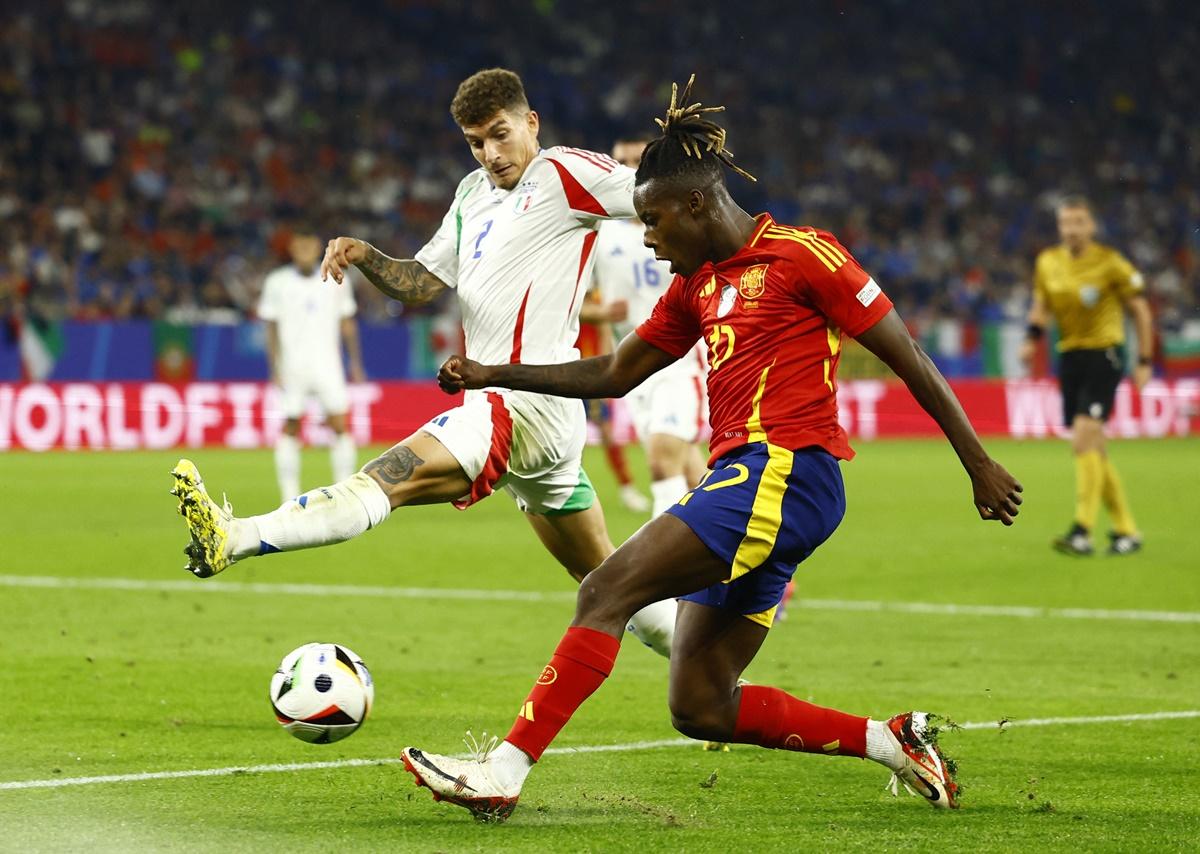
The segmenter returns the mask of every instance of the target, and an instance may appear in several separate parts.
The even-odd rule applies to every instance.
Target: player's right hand
[[[455,394],[462,390],[485,388],[488,384],[486,367],[464,356],[456,355],[447,359],[441,367],[438,374],[439,387],[448,394]]]
[[[330,276],[339,284],[343,283],[346,269],[364,259],[367,251],[367,242],[355,238],[342,236],[329,241],[321,264],[320,271],[322,281],[326,281]]]
[[[1023,486],[1002,466],[988,457],[977,469],[968,471],[972,482],[974,503],[981,519],[988,521],[1000,521],[1006,526],[1012,525],[1022,503]]]
[[[628,318],[628,302],[624,300],[616,300],[607,305],[608,311],[608,318],[610,322],[622,322]]]

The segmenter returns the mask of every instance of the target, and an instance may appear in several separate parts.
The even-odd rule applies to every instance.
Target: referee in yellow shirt
[[[1053,541],[1056,551],[1083,556],[1093,554],[1092,534],[1101,501],[1107,507],[1112,527],[1109,555],[1126,555],[1140,550],[1142,543],[1117,472],[1106,452],[1104,425],[1112,409],[1115,393],[1124,371],[1124,314],[1133,317],[1139,353],[1133,379],[1139,392],[1151,376],[1153,344],[1152,319],[1142,276],[1119,251],[1094,241],[1096,226],[1089,202],[1081,197],[1068,197],[1057,208],[1057,222],[1061,243],[1040,252],[1035,264],[1033,297],[1028,319],[1028,335],[1020,357],[1032,366],[1037,340],[1043,336],[1051,315],[1059,327],[1059,375],[1065,423],[1072,428],[1076,475],[1075,521],[1067,534]]]

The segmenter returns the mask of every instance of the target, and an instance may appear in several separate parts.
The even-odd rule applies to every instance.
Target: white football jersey
[[[552,364],[576,359],[580,307],[591,279],[598,223],[603,219],[632,217],[634,171],[599,153],[564,146],[541,150],[530,163],[517,186],[507,191],[494,186],[482,168],[471,173],[459,184],[454,201],[435,235],[414,258],[458,293],[468,357],[485,364],[521,363]]]
[[[654,252],[643,245],[644,227],[638,220],[614,220],[601,224],[596,249],[596,262],[593,287],[597,289],[604,304],[623,299],[628,305],[627,319],[612,324],[617,344],[649,318],[656,304],[673,280],[669,262],[655,259]],[[659,376],[669,376],[671,381],[691,385],[696,377],[702,381],[706,375],[706,348],[701,340],[688,355],[662,371]],[[650,380],[641,387],[649,386]]]
[[[628,319],[613,324],[614,335],[618,341],[649,318],[658,299],[667,289],[674,277],[670,270],[669,262],[656,260],[653,251],[644,246],[644,227],[638,220],[615,220],[601,224],[596,247],[595,286],[605,304],[621,299],[629,304]]]
[[[287,265],[270,272],[265,279],[257,310],[259,318],[276,322],[279,341],[281,371],[290,374],[307,374],[335,366],[341,371],[342,363],[340,326],[342,319],[355,315],[356,307],[352,286],[348,283],[340,285],[321,281],[319,266],[306,276],[293,265]]]

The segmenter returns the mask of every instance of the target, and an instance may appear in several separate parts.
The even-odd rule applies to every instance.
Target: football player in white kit
[[[354,440],[347,428],[348,396],[342,349],[344,343],[352,380],[361,383],[364,379],[357,326],[354,317],[356,307],[352,287],[332,289],[322,281],[319,269],[322,248],[317,236],[298,232],[288,242],[292,263],[276,269],[266,276],[256,314],[265,322],[267,354],[272,382],[280,389],[282,410],[286,420],[275,446],[275,467],[283,501],[299,495],[301,463],[300,421],[310,396],[317,398],[334,436],[329,452],[334,481],[340,481],[354,474],[356,450]]]
[[[698,483],[705,471],[705,462],[697,445],[707,421],[706,358],[704,343],[698,342],[693,352],[648,379],[625,398],[637,434],[645,450],[651,476],[652,516],[658,516]],[[605,221],[600,227],[596,245],[595,285],[604,306],[627,306],[624,319],[611,322],[618,342],[649,318],[654,307],[673,279],[668,262],[655,260],[654,252],[643,245],[644,227],[636,218]],[[622,139],[614,144],[613,158],[632,169],[636,167],[648,142],[639,139]]]
[[[480,167],[463,179],[436,235],[411,259],[394,259],[355,237],[339,237],[328,242],[320,273],[342,283],[348,266],[356,266],[380,291],[406,304],[423,304],[452,287],[460,303],[468,356],[476,361],[550,364],[577,358],[578,314],[590,280],[599,222],[634,217],[632,198],[634,171],[599,153],[564,147],[542,149],[538,143],[539,116],[530,109],[519,77],[509,70],[488,68],[461,83],[450,110]],[[492,388],[469,392],[460,406],[442,413],[348,479],[300,495],[273,512],[241,519],[209,498],[194,462],[181,459],[173,472],[180,509],[191,533],[187,570],[206,578],[247,557],[342,542],[382,523],[395,508],[405,505],[450,502],[463,509],[502,487],[512,495],[549,552],[578,580],[614,551],[598,501],[580,462],[585,438],[584,410],[577,400]],[[650,605],[632,618],[630,628],[647,645],[666,656],[673,636],[676,605],[673,600]]]

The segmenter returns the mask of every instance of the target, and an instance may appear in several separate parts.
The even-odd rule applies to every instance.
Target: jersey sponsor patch
[[[763,264],[752,266],[746,269],[740,278],[738,290],[743,298],[751,300],[759,298],[765,290],[765,281],[768,265]]]
[[[869,278],[867,283],[863,287],[856,295],[857,300],[865,307],[869,307],[880,294],[881,290],[873,278]]]
[[[732,285],[725,285],[721,293],[716,315],[718,317],[723,317],[731,311],[734,305],[736,297],[736,292]]]

